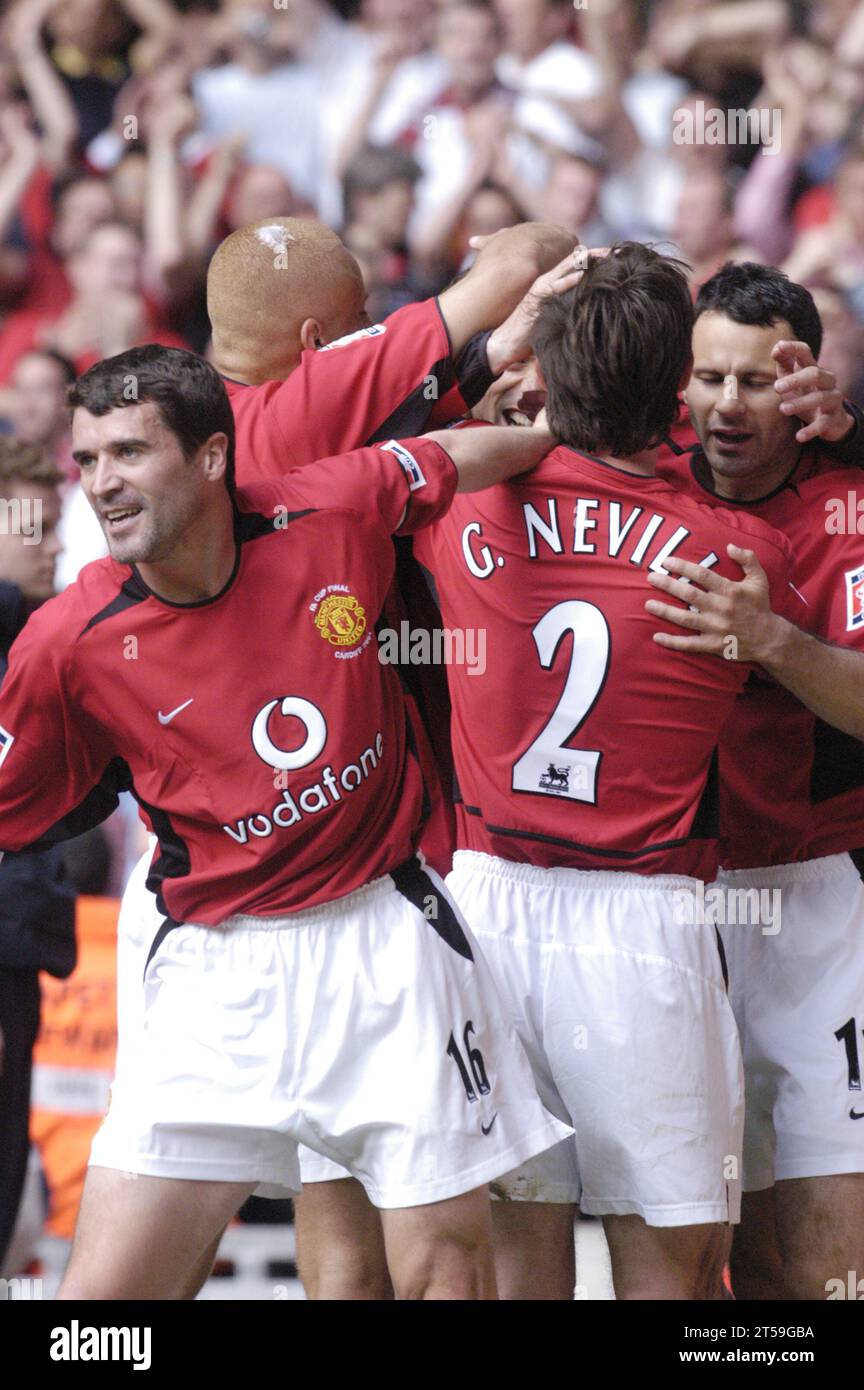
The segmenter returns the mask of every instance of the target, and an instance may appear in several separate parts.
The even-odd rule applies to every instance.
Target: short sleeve
[[[72,703],[60,666],[64,644],[53,639],[53,632],[32,619],[11,649],[9,667],[0,694],[0,851],[17,851],[33,844],[82,802],[103,774],[114,753],[107,745],[107,738]]]
[[[298,366],[268,398],[266,408],[278,436],[270,443],[281,448],[299,465],[393,437],[416,436],[424,431],[440,398],[449,392],[455,381],[448,333],[435,298],[401,308],[381,323],[370,326],[315,351],[305,351]]]

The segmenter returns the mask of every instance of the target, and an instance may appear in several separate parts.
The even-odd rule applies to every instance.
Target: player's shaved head
[[[282,217],[265,219],[239,229],[222,242],[210,262],[207,284],[208,309],[213,331],[213,355],[216,366],[225,375],[254,384],[287,376],[297,363],[303,346],[322,345],[363,326],[365,292],[359,265],[335,233],[319,223],[302,219]],[[311,341],[301,342],[304,323]]]

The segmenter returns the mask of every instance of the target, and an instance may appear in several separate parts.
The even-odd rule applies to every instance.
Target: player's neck
[[[212,359],[216,371],[227,380],[250,386],[257,386],[269,381],[285,380],[299,364],[300,358],[299,344],[296,356],[289,360],[283,359],[279,361],[254,361],[224,352],[214,351]]]
[[[236,565],[237,551],[232,512],[226,522],[225,517],[202,519],[190,529],[166,559],[137,565],[137,571],[148,588],[158,597],[175,604],[190,604],[204,602],[217,596],[228,584]]]
[[[651,450],[647,450],[631,457],[621,457],[606,453],[595,455],[603,462],[623,472],[639,476],[651,477],[655,476],[658,451],[656,448]]]
[[[695,469],[698,480],[718,497],[735,502],[746,502],[757,501],[774,493],[796,470],[800,455],[795,454],[746,476],[732,476],[721,474],[712,468],[704,454],[695,456]]]

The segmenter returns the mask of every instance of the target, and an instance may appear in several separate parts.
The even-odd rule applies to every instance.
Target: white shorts
[[[492,1192],[507,1199],[577,1203],[586,1215],[639,1215],[650,1225],[668,1227],[739,1220],[743,1082],[739,1041],[724,981],[715,929],[697,924],[682,906],[700,886],[692,878],[654,877],[615,872],[542,869],[471,852],[459,852],[446,882],[477,937],[533,1066],[540,1095],[549,1110],[574,1126],[575,1136],[495,1183]]]
[[[143,968],[142,952],[126,949],[120,978],[121,1042],[110,1110],[92,1145],[91,1164],[156,1176],[270,1184],[281,1192],[300,1189],[297,1146],[302,1141],[361,1180],[374,1205],[391,1208],[431,1203],[469,1191],[563,1138],[567,1130],[541,1107],[523,1050],[501,1011],[489,973],[438,876],[415,861],[333,903],[281,918],[233,917],[218,928],[188,923],[161,930]],[[122,1016],[132,988],[131,957],[137,956],[139,1004]],[[141,899],[125,914],[132,932],[151,909]]]
[[[719,902],[726,924],[718,917],[728,960],[731,999],[741,1035],[745,1069],[746,1099],[743,1180],[745,1191],[762,1190],[779,1180],[864,1172],[864,883],[848,854],[837,854],[801,863],[756,870],[723,871],[716,885],[725,891]],[[753,889],[761,893],[758,906]]]

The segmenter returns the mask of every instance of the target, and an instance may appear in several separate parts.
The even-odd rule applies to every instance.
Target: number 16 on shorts
[[[491,1090],[482,1054],[478,1048],[471,1046],[471,1038],[475,1031],[473,1021],[467,1020],[462,1035],[462,1050],[451,1030],[446,1051],[456,1064],[469,1102],[476,1102],[479,1096],[487,1096]]]

